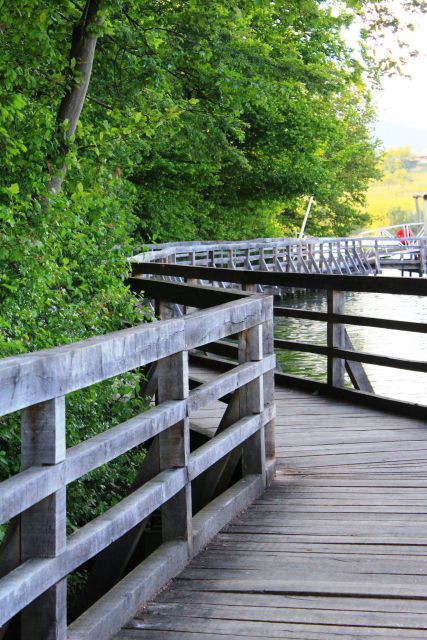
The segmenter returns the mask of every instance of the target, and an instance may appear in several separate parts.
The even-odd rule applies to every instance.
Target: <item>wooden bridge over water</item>
[[[220,267],[293,273],[305,273],[347,275],[366,275],[379,274],[385,269],[397,269],[404,273],[423,275],[427,272],[427,238],[424,234],[424,226],[419,224],[404,225],[411,237],[401,239],[395,235],[400,225],[372,231],[357,237],[331,238],[277,238],[235,242],[216,241],[169,243],[147,246],[145,251],[135,258],[145,261],[176,262],[183,265]]]
[[[313,274],[237,267],[231,263],[222,267],[194,263],[190,260],[136,263],[129,285],[153,301],[162,320],[71,345],[1,361],[0,414],[22,411],[22,472],[0,484],[0,522],[13,521],[0,551],[0,638],[30,640],[108,640],[213,640],[217,638],[289,638],[295,640],[426,638],[427,629],[427,456],[426,407],[376,396],[363,369],[363,363],[427,373],[427,362],[358,352],[347,343],[345,325],[360,325],[399,331],[427,333],[427,323],[346,315],[342,294],[347,291],[411,296],[427,294],[425,280]],[[156,400],[145,413],[69,449],[65,450],[65,395],[131,369],[145,372],[144,394]],[[148,453],[128,497],[66,538],[65,485],[145,442]],[[327,360],[327,378],[324,383],[275,371],[274,349],[312,351]],[[326,324],[327,341],[323,346],[273,339],[274,313],[285,317],[315,320]],[[327,299],[326,312],[274,306],[273,296],[259,292],[259,288],[275,292],[298,288],[323,289]],[[80,566],[88,572],[88,584],[79,607],[67,617],[66,576]],[[175,576],[168,588],[155,596]]]

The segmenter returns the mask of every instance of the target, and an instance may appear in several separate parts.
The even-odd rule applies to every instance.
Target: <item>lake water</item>
[[[347,331],[357,351],[427,362],[427,334],[346,325]],[[427,322],[427,297],[368,293],[346,293],[344,313],[407,321]],[[377,394],[402,400],[427,404],[427,374],[370,365],[364,365],[367,374]],[[326,344],[326,324],[322,322],[282,318],[275,318],[275,334],[277,338],[320,344]],[[326,381],[326,358],[313,354],[288,351],[277,352],[279,361],[285,373]],[[281,305],[309,310],[326,311],[326,298],[322,291],[285,297]],[[391,271],[382,277],[401,274]]]

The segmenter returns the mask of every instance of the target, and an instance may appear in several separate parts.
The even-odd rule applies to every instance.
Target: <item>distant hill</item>
[[[375,125],[374,133],[378,138],[382,140],[385,149],[396,148],[409,145],[413,151],[417,151],[427,145],[427,128],[425,129],[401,125],[385,122],[380,122]]]

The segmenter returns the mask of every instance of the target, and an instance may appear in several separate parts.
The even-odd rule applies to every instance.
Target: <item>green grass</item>
[[[413,194],[419,192],[427,192],[427,170],[408,173],[408,181],[391,181],[389,177],[384,180],[373,183],[368,191],[367,198],[367,204],[368,210],[372,217],[370,228],[376,228],[397,223],[390,217],[390,212],[394,209],[400,209],[405,212],[413,214],[411,221],[416,222],[415,204],[414,203]]]

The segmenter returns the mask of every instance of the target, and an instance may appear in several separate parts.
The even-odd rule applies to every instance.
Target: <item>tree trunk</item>
[[[67,139],[74,135],[86,97],[90,81],[98,36],[97,29],[101,22],[99,12],[102,0],[87,0],[79,22],[74,26],[70,54],[70,60],[76,60],[74,70],[76,78],[62,100],[57,117],[58,129],[67,121],[68,127],[65,134],[61,133],[65,138],[60,146],[61,155],[65,156],[67,152]],[[53,170],[48,185],[48,190],[55,195],[61,190],[66,171],[65,164],[61,161],[60,166]]]

